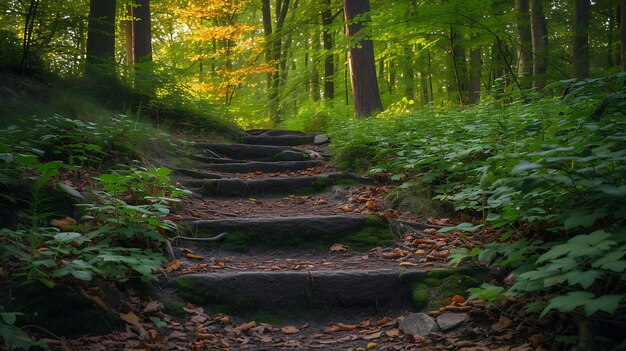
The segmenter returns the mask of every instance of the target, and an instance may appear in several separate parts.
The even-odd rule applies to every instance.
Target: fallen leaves
[[[180,260],[174,260],[170,262],[169,262],[164,269],[164,270],[166,273],[170,273],[177,270],[181,267],[181,264]]]
[[[50,225],[61,229],[64,230],[71,226],[73,226],[77,224],[76,220],[70,217],[66,217],[63,219],[54,219],[50,221]]]
[[[294,326],[285,326],[281,328],[281,332],[288,335],[291,334],[295,334],[300,332],[300,330]]]
[[[409,253],[408,251],[400,249],[401,248],[394,248],[392,252],[385,252],[381,254],[382,257],[390,259],[395,259],[404,257],[408,255]]]
[[[347,252],[350,248],[351,247],[338,243],[336,243],[332,245],[329,250],[331,253],[340,252]]]

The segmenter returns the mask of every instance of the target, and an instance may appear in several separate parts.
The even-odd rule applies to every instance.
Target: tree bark
[[[324,99],[332,101],[335,95],[334,86],[334,74],[335,74],[333,58],[333,35],[331,27],[333,20],[331,9],[331,0],[326,0],[321,14],[322,18],[322,22],[324,58]]]
[[[269,66],[273,57],[272,52],[272,46],[270,42],[272,33],[272,23],[270,3],[269,0],[262,0],[262,12],[263,24],[265,41],[265,63]],[[271,88],[272,73],[267,72],[267,83],[268,95]]]
[[[382,110],[382,105],[376,77],[376,70],[374,58],[373,40],[365,38],[361,39],[358,44],[352,42],[356,34],[363,30],[364,24],[368,21],[367,17],[370,10],[369,0],[344,0],[344,15],[346,26],[346,30],[347,40],[350,46],[349,61],[352,90],[355,114],[358,117],[368,116],[377,111]],[[359,21],[353,20],[359,15]]]
[[[281,102],[279,93],[282,61],[286,58],[283,57],[283,48],[281,36],[282,36],[282,30],[287,14],[290,0],[276,0],[275,13],[275,27],[273,39],[272,55],[272,59],[274,66],[274,71],[271,78],[271,85],[269,93],[270,107],[270,115],[275,125],[282,121],[282,117],[280,111]]]
[[[532,76],[533,68],[531,48],[532,44],[531,26],[529,12],[529,0],[515,0],[515,8],[517,16],[517,38],[519,43],[518,54],[518,66],[517,72],[522,88],[527,89],[531,87]]]
[[[87,53],[86,72],[86,76],[97,77],[115,77],[115,71],[114,65],[115,59],[115,26],[116,4],[116,0],[91,0],[88,24]],[[109,64],[111,67],[104,67]]]
[[[126,5],[126,14],[130,19],[124,21],[123,26],[124,26],[125,42],[126,59],[127,67],[132,68],[134,61],[134,50],[133,43],[134,41],[133,36],[134,28],[133,30],[134,22],[132,19],[133,15],[133,7],[130,5]]]
[[[23,35],[22,58],[20,64],[20,69],[23,74],[28,70],[30,58],[30,51],[32,42],[32,38],[34,30],[34,25],[36,17],[39,4],[40,0],[31,0],[29,4],[28,10],[26,15],[24,27],[23,31]]]
[[[620,17],[619,15],[620,21],[620,52],[621,70],[626,72],[626,0],[621,0],[620,5]]]
[[[404,48],[404,52],[402,56],[402,59],[404,71],[403,78],[406,98],[410,100],[415,98],[415,75],[413,58],[414,56],[412,48],[407,44]]]
[[[450,42],[451,48],[454,78],[456,82],[456,88],[458,95],[458,101],[461,106],[467,105],[468,99],[468,81],[466,56],[464,47],[462,44],[460,36],[452,27],[450,33]]]
[[[533,81],[532,85],[533,89],[540,91],[545,87],[545,77],[548,65],[548,36],[546,19],[543,12],[543,0],[530,0],[531,29],[532,37],[533,61]]]
[[[482,63],[481,52],[480,48],[474,48],[470,50],[470,62],[469,85],[469,104],[476,104],[480,101],[481,79],[481,69]]]
[[[134,47],[134,63],[148,62],[152,61],[151,29],[150,0],[136,0],[137,7],[133,9],[134,16],[136,19],[133,26],[134,31],[133,35]]]
[[[590,12],[590,0],[574,0],[573,23],[574,34],[572,46],[573,78],[584,79],[589,78],[589,46],[588,35]]]

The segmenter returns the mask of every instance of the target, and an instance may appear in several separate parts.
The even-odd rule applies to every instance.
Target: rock
[[[423,313],[412,313],[402,320],[399,324],[399,328],[404,334],[416,336],[425,336],[429,334],[436,326],[435,320],[431,317]]]
[[[330,142],[329,138],[322,134],[319,134],[314,137],[314,144],[316,145],[320,145],[325,144]]]
[[[439,327],[442,331],[446,331],[454,328],[468,320],[469,318],[468,314],[464,313],[444,313],[437,317],[436,321]]]
[[[348,195],[348,191],[342,187],[340,186],[333,186],[331,190],[333,195],[333,199],[336,200],[344,200]]]
[[[303,160],[307,158],[304,153],[295,151],[288,150],[284,150],[279,153],[276,158],[281,161],[298,161]]]

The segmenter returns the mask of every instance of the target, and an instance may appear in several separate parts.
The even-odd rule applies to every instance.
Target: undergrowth
[[[624,315],[626,284],[626,227],[626,147],[626,96],[624,92],[626,73],[615,76],[581,81],[572,80],[554,83],[545,90],[566,93],[555,98],[536,97],[530,102],[508,96],[463,110],[441,110],[434,108],[411,113],[389,110],[372,119],[352,121],[336,120],[330,131],[337,157],[356,152],[371,155],[368,173],[386,174],[402,188],[411,189],[417,184],[430,186],[437,200],[483,219],[483,224],[462,223],[453,229],[474,231],[486,225],[501,232],[501,240],[473,250],[459,249],[451,255],[453,265],[467,260],[511,270],[517,280],[505,289],[488,285],[473,292],[476,297],[534,296],[526,311],[543,317],[556,311],[577,318],[589,318],[593,322],[603,321],[616,314]],[[581,338],[588,334],[581,329]]]

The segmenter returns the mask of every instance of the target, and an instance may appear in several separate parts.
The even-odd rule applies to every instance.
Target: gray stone
[[[210,164],[205,165],[203,169],[221,172],[240,173],[256,172],[259,171],[268,173],[279,172],[304,170],[308,168],[321,166],[323,163],[319,160],[307,160],[303,161],[288,161],[266,162],[259,162],[255,161],[234,163]]]
[[[408,335],[421,336],[425,336],[429,334],[436,326],[435,320],[431,317],[423,313],[412,313],[402,320],[399,324],[399,328],[404,334]]]
[[[330,142],[329,138],[322,134],[319,134],[315,136],[314,140],[314,144],[316,145],[320,145],[325,144]]]
[[[210,301],[226,301],[230,304],[252,305],[264,308],[278,310],[299,306],[358,307],[404,306],[410,298],[410,285],[423,280],[427,273],[423,271],[410,272],[369,270],[302,271],[256,272],[223,272],[190,274],[183,277]]]
[[[333,186],[332,189],[333,199],[336,200],[345,200],[348,195],[349,194],[347,190],[340,186]]]
[[[468,314],[464,313],[445,313],[438,316],[436,320],[439,327],[442,331],[446,331],[454,328],[460,325],[468,320],[469,318]]]

